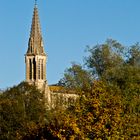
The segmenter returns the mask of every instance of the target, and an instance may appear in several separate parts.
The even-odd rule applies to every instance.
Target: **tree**
[[[53,123],[51,123],[50,128],[52,130],[53,134],[64,140],[69,139],[73,140],[75,139],[79,139],[83,140],[88,139],[117,139],[121,138],[121,127],[122,129],[121,120],[121,111],[122,113],[121,104],[121,98],[117,95],[113,94],[110,88],[106,86],[106,84],[100,81],[94,81],[94,83],[92,86],[92,90],[89,92],[88,90],[85,96],[81,95],[80,101],[75,107],[71,109],[71,108],[65,112],[60,111],[60,113],[58,113],[54,119]]]
[[[140,70],[139,66],[140,58],[140,48],[139,44],[133,45],[126,51],[122,45],[116,41],[112,40],[107,40],[104,44],[96,46],[92,48],[88,48],[90,55],[86,59],[86,64],[87,68],[93,73],[92,77],[98,76],[96,80],[91,82],[82,78],[80,71],[73,69],[74,68],[67,69],[66,74],[64,77],[66,79],[64,83],[68,83],[69,87],[73,87],[76,92],[78,87],[81,96],[79,104],[72,108],[70,112],[65,114],[60,121],[56,119],[56,124],[60,124],[58,128],[53,131],[62,139],[64,139],[67,137],[73,139],[136,139],[140,139],[140,129],[139,125],[140,121],[139,117],[140,115],[140,90],[139,86],[140,82],[140,76],[139,72]],[[85,85],[89,85],[90,88],[85,88]]]
[[[90,67],[90,69],[94,75],[95,73],[99,79],[100,78],[106,73],[106,71],[115,67],[118,67],[124,63],[123,57],[124,53],[124,49],[123,45],[122,45],[116,41],[111,39],[107,40],[104,44],[94,46],[93,48],[88,48],[88,52],[91,54],[84,60],[86,60],[86,64],[89,69]]]
[[[2,94],[0,96],[0,121],[1,119],[0,128],[0,139],[14,139],[17,135],[19,136],[23,136],[27,134],[32,129],[37,127],[37,124],[42,124],[44,120],[45,114],[45,108],[43,98],[43,93],[42,93],[33,86],[29,85],[26,83],[21,83],[19,85],[9,89]]]
[[[72,66],[70,68],[66,69],[65,74],[64,72],[64,77],[59,81],[59,85],[62,85],[66,87],[70,90],[75,90],[77,93],[80,89],[80,91],[83,90],[81,91],[87,90],[91,88],[91,85],[93,81],[93,77],[90,72],[86,71],[88,70],[83,69],[81,65],[76,64],[72,64]]]
[[[135,43],[137,44],[131,46],[128,52],[128,57],[127,62],[129,65],[136,66],[140,66],[140,47],[139,43]]]

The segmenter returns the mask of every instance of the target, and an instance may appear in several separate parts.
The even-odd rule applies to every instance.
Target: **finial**
[[[35,0],[35,6],[37,6],[37,0]]]

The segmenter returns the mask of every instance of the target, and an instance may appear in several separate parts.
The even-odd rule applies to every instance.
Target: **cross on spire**
[[[35,7],[37,4],[37,0],[35,0]]]

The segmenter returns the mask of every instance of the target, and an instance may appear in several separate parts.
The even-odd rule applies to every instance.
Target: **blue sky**
[[[38,0],[38,6],[41,25],[42,33],[46,51],[48,55],[47,70],[47,75],[48,83],[51,84],[56,83],[63,75],[65,69],[70,66],[73,61],[80,63],[84,62],[83,61],[83,57],[87,54],[84,51],[86,45],[94,46],[98,43],[102,43],[108,38],[112,38],[117,40],[123,44],[128,46],[140,41],[140,0]],[[19,83],[25,79],[25,67],[24,54],[26,53],[31,25],[34,4],[34,0],[1,0],[0,7],[0,74],[0,88],[5,88],[10,87]]]

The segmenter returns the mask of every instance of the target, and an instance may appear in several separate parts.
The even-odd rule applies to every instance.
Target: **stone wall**
[[[75,105],[76,101],[78,100],[79,96],[75,94],[71,94],[67,93],[60,91],[62,92],[56,91],[58,92],[54,91],[50,91],[49,86],[46,85],[45,88],[45,102],[46,108],[50,110],[50,109],[61,108],[67,108],[71,106]]]
[[[57,91],[57,93],[53,92],[51,92],[51,107],[52,109],[56,108],[60,108],[58,107],[63,108],[67,108],[74,105],[76,102],[79,96],[75,94],[62,93],[58,93]]]

